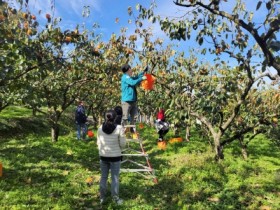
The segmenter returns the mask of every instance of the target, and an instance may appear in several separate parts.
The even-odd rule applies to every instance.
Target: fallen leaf
[[[261,205],[260,210],[271,210],[271,207],[267,206],[262,206]]]
[[[206,200],[214,202],[219,202],[219,198],[215,197],[211,197]]]
[[[72,155],[73,154],[72,150],[67,150],[67,154],[66,152],[67,155]]]
[[[70,171],[64,170],[62,174],[65,176],[69,174]]]
[[[31,184],[32,180],[32,179],[33,178],[29,177],[25,179],[25,181],[27,184]]]

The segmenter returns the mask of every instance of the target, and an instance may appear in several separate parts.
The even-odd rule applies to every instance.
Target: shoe
[[[119,198],[115,198],[113,199],[114,201],[117,205],[121,205],[123,202],[123,200]]]
[[[100,203],[102,206],[105,202],[105,199],[100,199]]]
[[[163,139],[162,138],[158,138],[158,141],[163,141]]]
[[[131,127],[130,130],[131,133],[135,133],[135,131],[133,127]]]

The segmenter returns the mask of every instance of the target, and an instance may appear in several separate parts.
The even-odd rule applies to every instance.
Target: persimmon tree
[[[28,13],[25,13],[12,8],[6,3],[0,0],[0,67],[1,71],[0,86],[0,111],[20,98],[22,94],[17,93],[19,89],[24,90],[23,86],[29,82],[22,77],[31,72],[40,65],[44,65],[44,63],[37,62],[37,44],[33,42],[30,38],[37,31],[38,23],[36,20],[35,16]]]
[[[237,119],[234,123],[232,127],[233,133],[227,140],[222,142],[223,145],[227,144],[236,139],[240,142],[241,149],[242,154],[245,159],[248,157],[247,147],[248,149],[249,144],[256,136],[260,134],[264,134],[268,135],[278,130],[279,130],[278,120],[279,118],[279,105],[280,95],[278,90],[270,86],[269,89],[254,89],[248,96],[247,102],[241,108],[240,114]]]
[[[91,90],[88,84],[98,87],[101,78],[106,73],[105,68],[100,67],[99,63],[103,63],[97,46],[98,38],[86,30],[83,30],[80,34],[78,26],[71,30],[67,29],[63,31],[59,25],[59,19],[46,14],[46,28],[38,32],[35,30],[38,25],[34,16],[27,12],[12,10],[11,15],[5,13],[1,26],[3,41],[1,53],[6,60],[1,63],[1,67],[3,76],[0,82],[3,89],[3,100],[7,100],[6,104],[1,99],[1,106],[4,107],[12,101],[6,96],[14,94],[13,100],[18,102],[21,101],[26,105],[30,105],[36,110],[46,115],[50,123],[52,138],[53,141],[57,141],[59,134],[59,120],[63,112],[77,99],[85,99],[91,94]],[[11,10],[5,3],[4,13]],[[30,34],[31,26],[34,33]]]
[[[107,107],[111,108],[117,104],[116,100],[120,98],[119,83],[119,72],[121,64],[128,62],[132,62],[134,52],[128,42],[135,40],[131,39],[126,39],[124,35],[117,37],[113,35],[108,43],[100,41],[100,37],[95,35],[94,31],[89,31],[84,28],[79,28],[62,30],[60,26],[60,20],[46,13],[46,28],[37,32],[38,23],[35,17],[28,12],[18,11],[10,8],[5,4],[1,16],[3,44],[1,53],[6,60],[2,62],[3,70],[0,83],[3,90],[2,93],[1,108],[6,107],[9,103],[22,101],[25,105],[29,105],[35,110],[44,114],[50,122],[52,137],[52,141],[57,141],[59,134],[59,121],[64,111],[78,99],[86,101],[90,107],[94,107],[100,110],[96,113],[102,114]],[[27,6],[29,2],[19,2],[23,5]],[[92,106],[97,103],[100,106]],[[11,15],[7,14],[11,10]]]
[[[105,110],[110,109],[120,104],[120,83],[121,65],[127,61],[124,61],[125,56],[124,54],[125,50],[124,45],[122,40],[122,36],[118,37],[113,33],[111,37],[107,43],[103,42],[99,43],[98,46],[100,53],[101,58],[95,68],[99,70],[100,74],[92,74],[93,79],[97,79],[97,83],[89,83],[85,88],[89,89],[91,93],[89,95],[87,100],[93,116],[95,127],[99,123],[101,118],[103,120]]]
[[[240,67],[232,69],[226,66],[222,66],[217,68],[195,64],[192,67],[190,59],[187,64],[177,68],[177,73],[180,77],[174,73],[174,77],[170,76],[174,82],[168,83],[169,89],[173,90],[173,95],[169,95],[170,99],[166,99],[169,103],[168,116],[174,116],[173,123],[180,122],[180,125],[187,118],[187,126],[191,126],[190,119],[197,120],[203,123],[209,132],[209,138],[213,140],[213,144],[216,154],[217,159],[223,159],[223,148],[235,140],[240,140],[246,133],[246,135],[262,125],[260,115],[256,114],[257,108],[260,104],[259,100],[254,100],[248,97],[255,92],[254,85],[267,75],[260,75],[260,77],[252,78],[250,82],[247,81],[248,74],[240,72]],[[248,123],[240,123],[241,116],[246,116]],[[265,101],[261,103],[266,103],[269,101]],[[252,107],[250,109],[243,107]]]
[[[54,136],[53,139],[57,139],[58,135],[58,121],[62,113],[77,99],[84,100],[91,107],[95,107],[94,113],[101,115],[109,107],[111,108],[117,104],[112,102],[115,101],[118,94],[114,94],[118,88],[115,87],[117,83],[115,70],[119,65],[119,63],[113,62],[110,58],[119,59],[119,62],[123,61],[118,54],[112,55],[114,52],[118,53],[123,51],[118,51],[108,43],[100,42],[98,38],[95,40],[86,40],[87,34],[80,34],[78,38],[76,33],[74,33],[65,31],[62,40],[62,45],[71,43],[73,45],[73,49],[68,52],[61,51],[61,41],[58,41],[51,39],[54,43],[51,44],[53,50],[51,55],[55,55],[60,54],[63,60],[61,64],[57,63],[57,64],[46,69],[49,73],[46,73],[47,77],[39,86],[40,86],[46,82],[41,92],[45,93],[44,98],[49,109],[48,114],[51,123]],[[52,37],[57,30],[55,29],[52,31],[48,30],[49,35],[47,37]],[[98,104],[98,106],[94,106],[94,104]],[[66,39],[68,36],[68,42]],[[114,40],[114,35],[112,39]]]
[[[227,71],[222,74],[220,72],[212,74],[218,79],[216,86],[210,82],[206,85],[201,86],[196,91],[196,97],[199,98],[192,108],[190,115],[200,120],[208,129],[213,139],[217,159],[223,159],[223,147],[226,141],[225,139],[230,134],[232,125],[240,113],[241,106],[246,103],[247,97],[253,87],[258,81],[265,77],[275,80],[277,76],[265,71],[267,66],[274,67],[277,71],[279,76],[279,57],[277,53],[279,50],[277,36],[279,32],[279,14],[277,11],[279,5],[278,1],[256,2],[256,10],[251,12],[246,9],[245,3],[241,1],[236,1],[231,10],[224,11],[220,9],[223,5],[230,4],[226,1],[174,1],[174,3],[180,7],[186,8],[186,14],[176,18],[160,17],[154,13],[155,4],[153,4],[147,9],[138,4],[139,15],[137,21],[139,22],[144,19],[148,19],[159,23],[162,29],[171,39],[175,39],[183,41],[189,39],[196,40],[199,47],[200,54],[214,57],[212,65],[217,69],[222,67],[226,67]],[[254,17],[260,9],[267,9],[267,14],[260,24]],[[240,87],[233,84],[232,80],[235,80],[242,75],[243,78],[241,82]],[[229,68],[229,65],[224,65],[227,63],[233,65],[231,60],[234,60],[238,67]],[[212,100],[208,101],[207,94],[212,97]],[[211,77],[205,77],[210,81]],[[211,94],[214,91],[216,95]],[[216,122],[212,123],[214,118]],[[213,90],[220,90],[219,92]]]
[[[41,47],[36,51],[41,53],[40,62],[45,62],[45,60],[50,60],[53,62],[48,62],[46,65],[38,67],[34,70],[32,74],[27,74],[24,78],[28,80],[30,84],[28,91],[24,99],[26,104],[30,104],[31,100],[35,98],[36,104],[32,103],[34,109],[44,114],[49,121],[51,129],[52,138],[53,142],[58,140],[59,132],[59,125],[58,123],[62,114],[78,97],[78,91],[74,91],[87,81],[81,74],[79,70],[82,67],[75,57],[79,55],[69,53],[65,55],[65,52],[60,48],[64,45],[68,44],[67,37],[69,37],[68,32],[63,33],[57,28],[52,29],[44,30],[38,34],[37,44]],[[61,40],[56,37],[62,37]],[[80,40],[78,41],[82,42],[85,40]],[[47,107],[47,109],[43,108]]]
[[[261,66],[264,72],[268,66],[276,69],[280,76],[279,56],[277,52],[280,50],[279,33],[279,25],[280,21],[279,16],[279,0],[266,1],[262,0],[250,3],[240,0],[233,2],[222,0],[203,1],[199,0],[186,1],[182,0],[177,0],[172,2],[179,7],[186,9],[185,15],[176,18],[160,17],[154,13],[155,4],[154,2],[148,10],[140,5],[138,6],[140,19],[149,19],[154,22],[158,21],[162,30],[168,34],[171,39],[185,40],[193,38],[202,46],[201,52],[204,54],[208,51],[219,54],[227,54],[229,57],[237,59],[238,61],[245,60],[251,64],[253,59],[258,59],[256,66]]]

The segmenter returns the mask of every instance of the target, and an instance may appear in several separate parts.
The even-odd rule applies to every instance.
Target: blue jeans
[[[84,124],[77,124],[77,139],[80,140],[81,138],[84,139],[86,138],[87,132],[87,126],[84,122]]]
[[[100,160],[101,175],[100,186],[100,197],[101,199],[105,199],[107,190],[107,182],[109,174],[109,170],[111,170],[111,196],[114,198],[118,198],[119,196],[119,177],[121,161],[113,162],[106,161]]]

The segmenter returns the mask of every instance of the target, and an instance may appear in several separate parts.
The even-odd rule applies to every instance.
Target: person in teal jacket
[[[130,124],[133,125],[135,124],[134,119],[134,117],[137,113],[137,92],[136,88],[141,82],[142,81],[146,79],[146,76],[144,76],[144,73],[146,73],[148,69],[148,67],[142,72],[135,76],[132,76],[132,70],[130,65],[126,64],[122,66],[122,68],[123,74],[121,80],[121,100],[123,115],[122,120],[122,124],[127,126],[129,117],[130,119]]]

